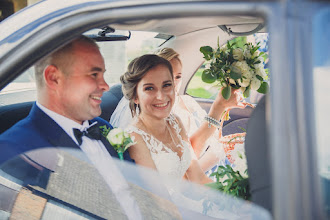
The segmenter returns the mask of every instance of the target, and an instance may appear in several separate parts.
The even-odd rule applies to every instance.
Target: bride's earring
[[[137,118],[139,116],[140,112],[139,106],[140,105],[136,104],[135,115]]]

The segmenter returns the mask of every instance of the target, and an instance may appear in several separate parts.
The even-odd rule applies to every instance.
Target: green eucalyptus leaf
[[[224,87],[221,93],[223,97],[227,100],[230,98],[231,94],[231,87],[229,86],[225,87]]]
[[[256,78],[260,80],[261,81],[263,81],[263,78],[261,76],[257,75],[256,74]]]
[[[230,76],[232,79],[236,80],[241,78],[242,77],[242,73],[240,71],[237,67],[231,67]]]
[[[219,174],[215,172],[209,175],[211,176],[209,177],[216,176]]]
[[[207,61],[212,59],[213,57],[213,48],[209,46],[204,46],[200,48],[200,52],[202,52],[204,56],[204,59],[207,60]]]
[[[211,187],[209,188],[218,189],[222,187],[222,184],[217,182],[212,182],[214,183],[208,183],[204,185]]]
[[[268,93],[269,89],[269,86],[267,82],[263,82],[257,91],[260,93],[264,94]]]
[[[250,96],[250,87],[248,86],[243,93],[244,98],[246,98]]]
[[[230,86],[234,89],[239,89],[241,87],[238,83],[236,84],[230,84]]]
[[[211,83],[215,82],[217,78],[215,74],[214,74],[209,70],[207,69],[203,71],[202,76],[202,81],[206,83]]]

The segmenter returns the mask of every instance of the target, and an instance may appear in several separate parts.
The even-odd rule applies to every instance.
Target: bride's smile
[[[152,117],[152,118],[163,119],[169,116],[175,100],[175,96],[173,79],[169,70],[165,65],[159,65],[151,69],[150,69],[137,85],[137,97],[135,103],[139,105],[141,113],[145,118]]]
[[[168,106],[169,104],[169,102],[165,102],[167,103],[159,104],[155,104],[154,106],[158,108],[163,108]]]

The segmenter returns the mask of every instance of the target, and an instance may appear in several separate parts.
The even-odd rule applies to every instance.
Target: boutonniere
[[[135,141],[134,143],[134,137],[130,137],[130,135],[126,132],[124,131],[120,128],[112,128],[114,129],[109,128],[108,129],[106,125],[102,126],[100,126],[101,132],[102,134],[109,142],[114,148],[118,154],[120,160],[123,160],[123,154],[128,148],[136,143]]]

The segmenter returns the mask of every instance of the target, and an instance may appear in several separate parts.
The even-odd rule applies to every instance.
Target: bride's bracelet
[[[211,125],[219,129],[221,128],[221,124],[220,121],[217,120],[207,115],[204,117],[204,120],[208,122],[208,126],[210,129]]]

